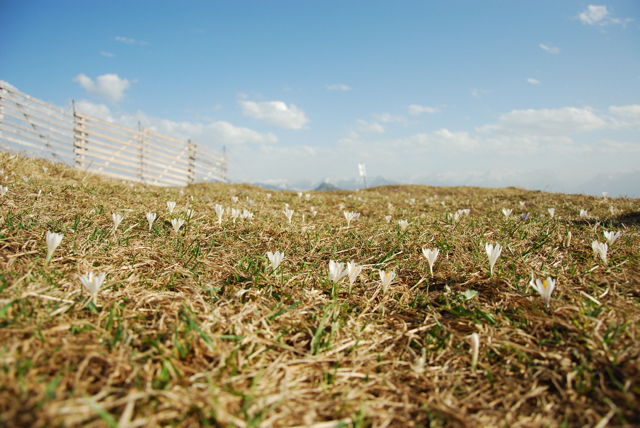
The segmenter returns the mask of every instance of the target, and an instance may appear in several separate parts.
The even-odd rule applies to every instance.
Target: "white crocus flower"
[[[531,286],[536,289],[544,300],[546,306],[548,307],[550,301],[551,295],[555,288],[556,281],[550,277],[542,280],[538,279],[534,280],[532,275],[532,279],[529,284]]]
[[[311,194],[307,193],[306,195],[305,193],[305,197],[307,201],[309,201],[311,197]]]
[[[611,215],[615,215],[614,214],[615,211],[613,206],[610,206],[609,211],[610,209]]]
[[[224,209],[222,205],[220,204],[216,204],[215,207],[215,211],[218,218],[218,222],[220,226],[221,225],[223,213],[224,213]]]
[[[389,223],[390,223],[390,221],[392,218],[392,216],[390,215],[386,215],[385,218],[386,222]]]
[[[237,219],[241,214],[241,210],[239,209],[232,208],[231,211],[232,221],[235,223]]]
[[[53,233],[47,230],[45,239],[48,249],[46,260],[46,263],[50,261],[53,253],[58,246],[61,242],[64,236],[63,234]]]
[[[195,213],[195,210],[191,209],[187,209],[186,211],[186,215],[187,219],[191,219]]]
[[[381,277],[383,293],[386,293],[388,287],[394,279],[396,276],[395,272],[391,271],[390,272],[386,272],[383,270],[379,270],[380,277]]]
[[[150,212],[146,214],[146,218],[149,224],[149,230],[153,229],[152,228],[152,226],[156,218],[156,214]]]
[[[179,230],[184,223],[184,220],[182,219],[172,219],[171,222],[172,225],[175,233],[178,233]]]
[[[271,266],[274,271],[278,268],[281,263],[283,259],[285,254],[282,252],[276,251],[275,253],[269,252],[268,251],[267,256],[271,264]]]
[[[272,195],[271,193],[267,193],[266,195],[267,199],[269,199],[273,196]]]
[[[334,283],[338,283],[342,278],[348,274],[347,270],[344,267],[344,263],[341,263],[330,260],[329,265],[329,277]]]
[[[175,209],[176,204],[175,202],[167,201],[166,204],[170,214],[172,214],[174,209]]]
[[[286,208],[284,211],[283,210],[285,216],[287,217],[289,225],[291,222],[292,218],[294,211],[294,210]]]
[[[402,232],[403,232],[407,229],[409,224],[407,220],[400,220],[398,223],[399,226]]]
[[[564,241],[563,243],[565,247],[566,248],[568,248],[570,246],[572,237],[572,233],[569,231],[568,231]]]
[[[470,336],[471,340],[471,344],[472,362],[471,367],[472,365],[472,371],[475,371],[477,366],[479,353],[479,348],[480,344],[479,337],[478,333],[474,333]]]
[[[503,208],[502,211],[502,212],[505,216],[507,219],[512,213],[512,209]]]
[[[253,217],[253,213],[249,211],[246,209],[244,209],[241,215],[242,220],[243,219],[247,219],[251,220]]]
[[[502,250],[502,248],[498,243],[494,248],[493,244],[486,243],[485,247],[489,260],[490,266],[491,276],[493,276],[493,271],[495,263],[500,255]]]
[[[237,203],[238,202],[238,198],[237,196],[233,196],[232,199],[233,203]]]
[[[597,240],[592,242],[592,247],[595,256],[599,256],[605,265],[607,265],[608,264],[607,259],[607,255],[608,247],[607,243],[601,243]]]
[[[79,278],[83,284],[91,294],[91,298],[95,306],[96,302],[97,294],[104,281],[106,274],[102,273],[94,276],[93,272],[90,272],[86,275],[79,275]]]
[[[423,248],[422,251],[425,257],[427,258],[430,268],[431,275],[433,275],[433,266],[439,254],[439,250],[438,248],[434,249],[435,250]]]
[[[354,283],[360,274],[362,270],[362,266],[357,266],[355,262],[348,262],[347,265],[346,271],[349,278],[350,285],[349,286],[349,294],[351,294],[351,291]]]
[[[525,202],[524,201],[520,201],[519,203],[521,207],[524,207],[525,206]]]
[[[555,210],[554,208],[548,208],[548,212],[551,218],[554,218]]]
[[[124,216],[113,213],[112,214],[112,220],[114,224],[114,231],[117,230],[118,227],[122,220],[123,220]]]
[[[609,192],[603,191],[602,193],[604,200],[606,200],[608,193]]]
[[[351,226],[350,225],[350,223],[355,217],[356,213],[354,212],[346,211],[346,209],[343,213],[347,221],[347,227]]]
[[[298,197],[301,198],[303,194],[302,192],[297,192]]]
[[[588,216],[588,211],[585,209],[581,209],[580,212],[580,217],[583,218],[587,218]]]
[[[0,196],[3,196],[7,194],[9,188],[7,187],[9,186],[2,187],[4,186],[0,185]]]
[[[614,233],[613,231],[607,232],[608,231],[603,231],[605,237],[609,246],[612,246],[615,242],[621,235],[621,232],[618,232]]]

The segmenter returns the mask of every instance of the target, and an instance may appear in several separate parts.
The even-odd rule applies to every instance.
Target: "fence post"
[[[74,139],[75,169],[85,169],[85,152],[87,149],[88,143],[85,122],[85,118],[77,113],[75,110],[75,102],[73,102],[73,113],[75,126],[74,127]]]
[[[189,154],[188,167],[188,171],[187,184],[189,185],[195,183],[196,173],[196,163],[197,145],[192,143],[191,139],[188,139],[188,150]]]

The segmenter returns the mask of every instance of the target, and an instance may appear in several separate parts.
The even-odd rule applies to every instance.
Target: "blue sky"
[[[358,162],[365,162],[369,176],[381,175],[400,182],[443,185],[520,186],[570,192],[599,175],[640,177],[640,3],[634,0],[591,3],[572,1],[221,1],[211,2],[73,1],[4,1],[0,3],[0,79],[35,97],[66,108],[73,99],[87,113],[133,127],[139,119],[144,126],[181,138],[191,138],[220,150],[224,144],[230,157],[229,177],[236,181],[317,181],[327,177],[355,178]]]

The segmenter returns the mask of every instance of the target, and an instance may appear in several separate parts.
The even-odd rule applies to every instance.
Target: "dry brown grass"
[[[6,426],[201,426],[274,427],[318,424],[316,428],[344,426],[476,427],[640,426],[640,333],[639,200],[555,194],[519,189],[437,188],[425,186],[394,186],[355,192],[312,193],[310,202],[290,192],[271,192],[245,185],[196,185],[183,190],[132,186],[41,161],[0,152],[0,183],[10,188],[0,202],[0,424]],[[366,265],[349,296],[347,279],[334,288],[326,276],[330,259]],[[527,286],[532,272],[559,280],[548,311],[535,291]],[[602,230],[620,230],[623,236],[610,248],[608,267],[594,257],[590,242],[603,239]],[[94,307],[77,276],[91,270],[108,274]],[[174,214],[184,217],[188,207],[196,213],[176,235],[165,204],[170,200],[178,202]],[[499,243],[505,247],[491,278],[483,243]],[[45,231],[65,234],[50,263],[46,264]],[[481,335],[478,369],[471,371],[470,333]],[[378,269],[393,270],[399,275],[386,292],[381,293]],[[264,254],[278,250],[286,252],[284,262],[274,275]],[[229,206],[254,211],[254,220],[229,221]],[[432,278],[421,247],[441,249]],[[363,216],[347,229],[339,203]],[[446,214],[467,207],[472,212],[458,221],[447,220]],[[218,202],[226,207],[223,225],[218,225],[213,207]],[[113,233],[112,212],[126,214],[121,226]],[[150,232],[144,215],[151,210],[159,216]],[[290,225],[282,211],[286,202],[296,212]],[[403,234],[396,223],[403,218],[411,223]],[[509,221],[500,213],[503,207],[515,209]],[[569,248],[562,245],[568,230],[574,235]],[[587,220],[579,217],[580,208],[590,211]],[[518,218],[523,211],[532,213],[525,222]],[[546,208],[555,207],[555,219],[550,219]],[[311,205],[319,212],[312,218]]]

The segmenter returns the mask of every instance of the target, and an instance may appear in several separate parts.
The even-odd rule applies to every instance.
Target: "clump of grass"
[[[438,188],[426,186],[391,186],[358,191],[312,192],[309,198],[290,192],[269,192],[247,185],[198,184],[181,190],[135,185],[88,175],[56,164],[0,152],[0,184],[10,188],[0,199],[0,422],[4,426],[152,426],[156,425],[291,426],[334,421],[326,426],[580,426],[637,424],[640,389],[640,282],[639,255],[640,201],[555,194],[520,189]],[[605,264],[594,256],[590,243],[603,237],[603,231],[622,231]],[[327,267],[330,260],[364,267],[355,280],[332,282]],[[536,278],[553,277],[558,284],[548,304],[529,285],[532,271]],[[77,277],[94,270],[108,277],[94,300]],[[490,275],[485,250],[486,242],[499,242],[503,250]],[[48,264],[46,231],[65,235]],[[253,218],[217,217],[216,206],[254,213]],[[439,250],[437,269],[430,270],[421,248]],[[265,254],[279,250],[287,255],[275,272]],[[397,275],[382,293],[380,269]],[[468,342],[475,332],[479,338],[477,366]],[[357,221],[345,222],[344,211],[361,213]],[[112,212],[122,216],[122,224],[115,231]],[[290,220],[282,214],[285,203],[295,214]],[[447,214],[470,209],[454,220]],[[147,212],[158,214],[154,222],[146,221]],[[503,208],[513,209],[513,216],[504,217]],[[171,224],[183,220],[178,234]],[[400,220],[408,221],[403,231],[397,226]],[[167,201],[177,204],[168,214]],[[571,231],[571,245],[562,245]]]

